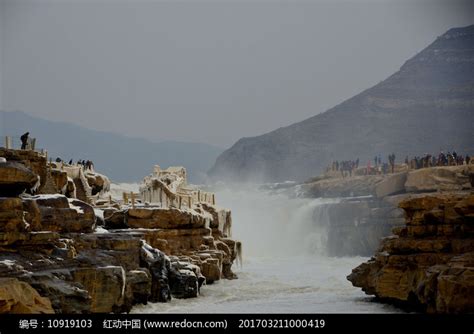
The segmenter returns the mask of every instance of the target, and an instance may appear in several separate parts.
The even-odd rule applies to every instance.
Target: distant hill
[[[0,146],[4,146],[4,135],[18,136],[14,140],[17,146],[19,142],[19,136],[28,130],[31,137],[37,138],[37,147],[47,149],[49,156],[54,159],[58,156],[67,161],[72,158],[76,161],[80,159],[88,159],[93,161],[97,170],[109,176],[113,181],[120,182],[138,181],[151,172],[154,165],[158,164],[164,168],[173,165],[181,165],[186,167],[191,182],[200,183],[205,180],[206,172],[221,152],[221,148],[199,143],[171,142],[154,143],[148,140],[92,130],[68,123],[50,121],[32,116],[23,112],[0,112]]]
[[[378,153],[385,159],[392,151],[400,162],[406,155],[410,156],[456,149],[459,153],[474,153],[474,25],[466,27],[452,29],[436,39],[433,43],[405,63],[400,70],[379,84],[349,99],[327,111],[300,122],[260,136],[240,139],[229,149],[222,153],[209,173],[214,179],[228,179],[244,181],[269,181],[302,180],[319,173],[333,160],[360,159],[364,165]]]

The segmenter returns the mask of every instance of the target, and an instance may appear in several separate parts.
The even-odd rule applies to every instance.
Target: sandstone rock
[[[25,191],[29,191],[36,186],[38,180],[38,176],[31,171],[22,164],[15,162],[0,163],[0,196],[9,197],[13,197],[19,195]]]
[[[387,196],[401,193],[405,192],[405,183],[407,179],[407,172],[402,172],[404,173],[391,174],[387,176],[378,183],[375,188],[375,192],[377,197],[383,197]]]
[[[0,313],[25,314],[50,314],[54,313],[50,300],[47,298],[40,296],[37,291],[28,284],[24,282],[22,282],[15,278],[0,278]]]
[[[222,263],[217,259],[209,258],[202,262],[201,269],[202,267],[202,273],[205,278],[206,276],[206,283],[212,284],[214,282],[221,279],[222,265]]]
[[[93,234],[69,234],[70,237],[74,239],[75,247],[78,252],[78,260],[91,266],[108,266],[106,265],[122,266],[128,271],[140,268],[140,250],[141,244],[140,240],[136,237],[127,233],[109,233],[101,234],[95,233]]]
[[[100,193],[105,192],[110,190],[110,182],[107,176],[94,172],[86,170],[85,175],[86,178],[89,185],[92,189],[92,195],[95,195]]]
[[[73,199],[71,200],[62,195],[40,195],[29,198],[28,200],[35,201],[40,211],[41,217],[41,229],[63,233],[80,232],[91,233],[95,227],[96,219],[94,209],[89,205],[81,201]]]
[[[66,195],[68,183],[68,177],[66,172],[58,169],[51,169],[50,174],[56,191],[54,192],[59,193]]]
[[[106,229],[123,229],[128,228],[127,219],[127,214],[126,210],[120,210],[113,208],[107,208],[105,209],[104,210],[104,219],[105,225],[104,225]]]
[[[161,228],[165,229],[188,228],[201,228],[209,225],[211,219],[210,215],[200,214],[191,210],[182,210],[174,208],[165,209],[161,208],[136,208],[134,209],[129,209],[128,212],[127,222],[129,227],[134,228]]]
[[[469,177],[469,173],[474,173],[474,165],[465,165],[463,166],[449,166],[441,167],[425,168],[409,172],[407,178],[405,185],[406,190],[409,192],[424,192],[447,191],[458,191],[471,188]]]
[[[230,235],[232,224],[231,214],[230,210],[219,208],[215,206],[206,203],[202,203],[202,208],[206,211],[212,215],[212,219],[210,222],[210,228],[216,229],[222,233],[222,235],[226,237]]]
[[[52,306],[56,313],[73,314],[82,314],[91,312],[91,297],[88,292],[78,283],[73,282],[73,276],[70,270],[66,269],[61,269],[57,270],[48,270],[40,272],[36,272],[28,276],[22,277],[30,284],[43,296],[45,296],[51,300]]]
[[[24,215],[23,206],[22,202],[20,198],[0,198],[0,232],[18,232],[25,231],[27,227],[26,221],[24,219]]]
[[[193,298],[198,296],[200,284],[199,283],[198,277],[189,263],[174,262],[171,266],[170,275],[169,277],[171,292],[174,298]]]
[[[72,178],[68,177],[66,188],[64,195],[69,198],[77,198],[76,189],[75,183],[74,182]]]
[[[43,229],[41,223],[41,211],[36,201],[30,198],[25,197],[27,198],[22,198],[23,210],[25,214],[24,219],[28,222],[30,230],[33,231],[40,231]]]
[[[151,292],[152,280],[150,272],[144,268],[133,270],[127,272],[127,291],[128,289],[131,296],[133,304],[139,303],[143,304],[147,304],[149,297],[150,299]]]
[[[37,152],[29,150],[19,150],[0,148],[0,156],[6,158],[7,162],[13,162],[20,163],[23,165],[33,173],[39,177],[40,184],[37,190],[40,194],[43,186],[44,186],[47,179],[47,164],[46,157]],[[36,184],[36,179],[35,181],[33,184]]]
[[[74,281],[80,283],[88,292],[91,297],[91,312],[98,313],[104,313],[130,311],[122,308],[125,306],[124,302],[126,283],[126,275],[122,266],[108,266],[106,267],[84,268],[76,268],[73,272],[73,277]]]
[[[313,183],[305,184],[301,186],[302,195],[305,197],[312,197],[316,198],[321,197],[347,197],[362,196],[375,195],[376,191],[376,186],[383,178],[382,176],[374,175],[372,176],[357,176],[341,178],[324,179]]]
[[[472,297],[474,293],[474,236],[470,216],[473,212],[472,193],[442,193],[434,195],[407,199],[399,204],[406,212],[406,227],[395,230],[397,235],[383,239],[379,252],[370,260],[354,269],[348,278],[354,286],[360,287],[368,294],[374,295],[383,300],[388,300],[418,308],[431,313],[465,313],[474,311],[474,302]]]
[[[170,260],[164,253],[150,246],[146,242],[142,242],[142,246],[140,250],[140,258],[143,266],[147,268],[150,271],[152,278],[150,302],[168,302],[171,298],[171,292],[168,277],[171,269],[170,266]]]

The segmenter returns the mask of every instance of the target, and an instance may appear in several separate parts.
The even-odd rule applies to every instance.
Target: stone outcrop
[[[406,192],[406,187],[405,185],[407,181],[407,172],[403,172],[401,173],[391,174],[387,176],[377,183],[375,187],[375,194],[378,198],[382,198],[386,196],[394,195]]]
[[[78,232],[91,233],[95,227],[96,219],[94,209],[88,204],[76,199],[69,199],[63,195],[39,195],[31,197],[25,197],[23,200],[25,208],[30,209],[27,213],[27,220],[32,222],[35,231],[43,230],[63,233]]]
[[[366,196],[375,195],[377,184],[383,180],[383,176],[374,175],[372,176],[360,176],[341,178],[343,177],[333,178],[324,178],[313,182],[305,183],[300,186],[301,196],[308,197],[347,197]]]
[[[0,313],[25,314],[50,314],[55,313],[48,298],[40,296],[36,290],[32,288],[29,284],[21,281],[15,278],[0,278]]]
[[[191,210],[187,210],[174,208],[165,208],[157,207],[159,208],[147,207],[140,207],[136,208],[130,208],[128,211],[128,215],[127,222],[129,227],[134,228],[159,228],[166,229],[197,228],[202,228],[210,225],[211,216]]]
[[[202,202],[199,195],[193,203],[189,200],[187,206],[182,205],[183,183],[169,189],[174,192],[169,207],[165,207],[162,203],[142,204],[139,198],[131,205],[98,198],[109,188],[109,181],[105,176],[74,166],[47,164],[44,158],[47,181],[41,189],[52,194],[31,195],[22,193],[28,185],[23,180],[39,180],[38,175],[30,169],[33,163],[25,164],[6,162],[2,159],[1,165],[12,167],[3,179],[21,191],[5,193],[8,197],[0,197],[0,313],[90,313],[129,312],[136,303],[165,302],[173,298],[187,298],[198,297],[201,285],[225,278],[236,278],[231,269],[233,261],[238,257],[240,243],[230,239],[231,211],[217,208],[209,203],[211,196]],[[80,186],[79,191],[87,202],[64,196],[74,194],[75,188],[69,189],[71,184]],[[37,154],[9,151],[13,155],[38,158]],[[168,170],[165,177],[172,179],[169,173],[175,170]],[[183,167],[176,172],[182,173]]]
[[[33,151],[29,150],[22,150],[6,149],[0,147],[0,157],[4,157],[8,162],[13,162],[20,163],[23,165],[36,175],[39,176],[40,183],[38,187],[37,191],[40,192],[46,183],[48,171],[47,165],[47,161],[45,156],[38,152]]]
[[[17,196],[26,191],[30,191],[37,186],[39,179],[37,175],[23,165],[19,163],[15,162],[5,162],[0,164],[0,196],[8,197],[11,196]]]
[[[88,183],[91,188],[91,193],[92,195],[96,195],[100,193],[106,192],[110,190],[110,181],[107,176],[94,172],[90,170],[86,170],[85,175],[86,178]]]
[[[432,313],[467,313],[474,312],[474,303],[472,297],[474,293],[474,222],[474,194],[458,192],[420,196],[402,201],[399,205],[406,213],[406,225],[393,230],[395,235],[385,238],[382,242],[379,250],[373,258],[354,269],[348,278],[355,286],[360,287],[368,294],[374,295],[381,299],[416,308]]]
[[[408,174],[405,186],[407,192],[425,192],[448,191],[458,191],[470,189],[472,188],[469,175],[474,173],[474,164],[469,165],[426,168],[413,171]]]
[[[389,235],[392,229],[404,223],[402,210],[398,206],[404,199],[423,196],[427,193],[442,192],[449,190],[465,191],[473,189],[469,178],[474,172],[474,165],[462,165],[427,168],[398,172],[393,174],[345,177],[335,174],[331,176],[330,173],[314,178],[295,188],[297,195],[304,197],[336,197],[340,199],[334,203],[322,204],[314,209],[326,213],[323,219],[315,213],[318,218],[315,223],[325,228],[327,235],[326,249],[328,254],[337,256],[352,255],[368,256],[375,252],[381,239]],[[403,164],[396,169],[403,170]]]

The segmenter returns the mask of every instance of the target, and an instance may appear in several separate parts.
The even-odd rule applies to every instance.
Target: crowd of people
[[[332,171],[338,171],[340,172],[342,177],[351,176],[352,176],[353,171],[355,171],[359,166],[359,159],[355,159],[357,160],[334,161],[333,162],[331,168]]]
[[[72,159],[71,158],[67,164],[71,166],[75,165],[78,166],[82,166],[84,169],[89,170],[93,170],[94,166],[94,163],[90,160],[81,160],[83,159],[78,160],[75,164]],[[61,157],[57,157],[55,161],[55,162],[60,163],[67,163],[60,158]]]
[[[455,151],[445,153],[442,151],[437,155],[426,154],[422,157],[416,156],[410,159],[407,155],[404,162],[409,169],[416,169],[440,166],[452,166],[469,164],[474,162],[468,154],[464,155],[457,154]],[[371,160],[367,161],[367,166],[362,169],[358,172],[358,175],[384,175],[390,173],[394,173],[396,168],[396,157],[394,153],[388,155],[387,161],[382,161],[382,158],[380,154],[375,156],[373,160],[373,166]],[[343,177],[355,175],[355,171],[359,168],[359,157],[355,160],[333,161],[331,165],[327,169],[327,171],[338,172]]]
[[[451,166],[469,164],[471,163],[471,157],[467,154],[464,156],[456,153],[456,151],[444,153],[442,150],[438,155],[425,154],[425,155],[420,157],[416,156],[410,160],[408,156],[405,158],[405,162],[410,169],[416,169],[432,167],[439,166]]]
[[[388,157],[388,162],[383,162],[380,154],[374,157],[374,166],[369,159],[367,165],[362,172],[365,175],[387,174],[390,170],[393,173],[395,170],[395,154],[391,153]],[[355,160],[333,161],[331,166],[327,169],[333,172],[340,172],[342,177],[352,176],[359,167],[359,157]]]

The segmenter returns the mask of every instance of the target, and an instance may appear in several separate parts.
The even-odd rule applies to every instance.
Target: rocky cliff
[[[412,307],[432,313],[474,313],[474,232],[473,228],[474,218],[474,194],[465,193],[440,193],[402,201],[399,206],[405,211],[406,219],[405,226],[395,229],[393,235],[384,239],[376,255],[353,270],[348,279],[357,287],[361,287],[367,294],[374,295],[381,299]]]
[[[128,312],[135,303],[166,302],[173,298],[198,297],[201,285],[225,278],[237,278],[230,268],[240,252],[240,243],[230,239],[231,212],[199,199],[189,208],[173,202],[168,206],[142,202],[138,197],[131,201],[114,201],[109,196],[99,197],[107,187],[107,177],[88,171],[81,171],[83,186],[92,193],[83,201],[74,197],[75,191],[67,191],[71,178],[77,175],[76,168],[47,164],[46,159],[38,153],[4,149],[4,156],[25,158],[20,162],[0,161],[0,273],[0,313],[89,313]],[[47,182],[39,186],[40,177],[36,171],[45,172]]]
[[[317,207],[318,213],[315,224],[322,225],[327,233],[327,243],[326,248],[328,255],[337,256],[372,255],[378,247],[381,239],[391,234],[392,229],[403,225],[405,221],[403,211],[399,206],[401,202],[409,198],[423,197],[429,194],[451,191],[471,191],[474,187],[472,181],[474,174],[474,164],[466,165],[425,168],[417,170],[409,170],[403,165],[398,166],[399,173],[384,175],[355,176],[346,178],[323,175],[297,186],[297,194],[302,197],[319,198],[338,197],[338,202],[323,204]],[[319,217],[320,212],[324,212],[324,220]]]
[[[219,156],[209,174],[216,179],[232,179],[238,181],[267,181],[304,180],[321,172],[331,161],[360,158],[362,162],[373,159],[374,154],[387,154],[394,152],[398,157],[421,155],[427,152],[437,152],[441,148],[447,150],[455,149],[463,153],[473,154],[474,140],[472,133],[474,126],[474,26],[452,29],[437,38],[434,42],[403,65],[399,71],[380,83],[325,112],[303,121],[257,137],[243,138]]]

